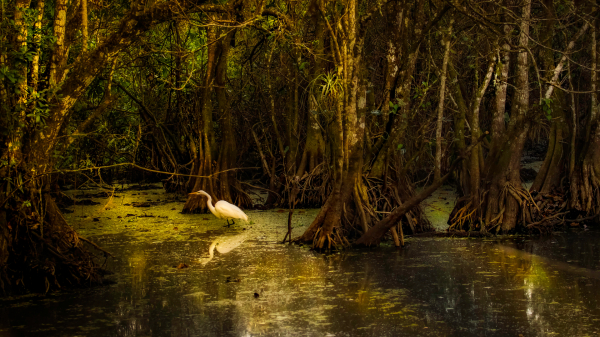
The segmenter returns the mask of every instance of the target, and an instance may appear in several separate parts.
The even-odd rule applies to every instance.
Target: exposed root
[[[477,211],[477,208],[472,207],[472,201],[470,201],[455,211],[453,216],[451,214],[449,231],[456,230],[456,228],[463,228],[464,225],[468,223],[475,223],[474,219],[472,218],[473,214]]]
[[[341,250],[346,248],[350,246],[350,242],[346,238],[345,236],[340,234],[340,230],[334,229],[333,233],[327,234],[323,234],[322,230],[320,227],[313,239],[312,245],[313,249],[321,250],[325,249],[329,252],[332,248],[335,250]]]
[[[363,208],[373,218],[379,221],[383,215],[391,212],[396,208],[402,205],[407,200],[416,194],[407,180],[401,183],[388,181],[386,184],[382,179],[372,178],[364,178],[363,181],[368,193],[370,207]],[[407,229],[411,233],[415,233],[432,231],[431,223],[427,219],[421,206],[420,205],[415,207],[407,213],[401,222]],[[373,208],[377,210],[377,215],[373,212]]]
[[[66,286],[70,287],[101,284],[106,272],[98,262],[103,259],[105,263],[109,253],[90,241],[81,237],[66,223],[53,199],[46,193],[38,199],[33,201],[33,206],[28,208],[12,207],[7,214],[6,226],[8,230],[4,239],[8,244],[8,249],[2,251],[2,259],[4,263],[0,269],[0,285],[5,292],[24,290],[38,292],[46,292]],[[101,252],[102,256],[93,254],[88,248],[93,248]]]
[[[305,172],[302,177],[292,176],[286,176],[282,177],[285,184],[284,192],[282,193],[281,198],[275,205],[283,205],[289,202],[291,189],[288,187],[292,185],[292,180],[296,182],[299,193],[294,198],[298,208],[305,208],[320,207],[325,203],[326,197],[330,194],[332,189],[330,181],[330,172],[325,169],[325,165],[321,163],[314,168],[311,172]]]
[[[595,215],[585,218],[581,218],[582,212],[574,212],[568,206],[567,196],[556,191],[552,193],[545,194],[537,193],[533,195],[527,190],[520,186],[516,186],[507,182],[504,185],[499,196],[500,204],[500,211],[482,228],[488,231],[493,231],[499,233],[506,209],[506,198],[512,198],[518,202],[519,210],[516,230],[519,232],[531,233],[532,231],[542,233],[549,233],[559,227],[572,223],[571,227],[576,225],[581,222],[593,219],[597,216]],[[473,215],[477,209],[468,198],[459,199],[451,217],[449,231],[473,231],[477,229],[482,230],[479,224],[479,219],[475,219]]]
[[[206,199],[199,195],[194,194],[190,195],[189,195],[187,200],[182,211],[183,214],[188,214],[205,213],[207,209],[206,200]]]

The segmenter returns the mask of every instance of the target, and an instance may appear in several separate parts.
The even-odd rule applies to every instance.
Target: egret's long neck
[[[199,193],[205,195],[207,198],[207,205],[212,214],[213,214],[218,217],[214,207],[212,204],[212,200],[211,196],[207,193],[203,191],[199,191]]]

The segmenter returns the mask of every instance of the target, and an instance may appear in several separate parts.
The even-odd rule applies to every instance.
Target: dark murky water
[[[316,254],[302,247],[277,244],[275,236],[268,235],[274,228],[262,229],[258,221],[243,231],[241,226],[223,229],[220,223],[186,227],[181,223],[175,234],[151,236],[155,232],[149,223],[144,231],[126,230],[111,234],[101,234],[102,226],[90,237],[117,256],[108,266],[116,272],[113,285],[40,297],[25,297],[0,300],[0,336],[356,336],[394,336],[411,335],[434,336],[582,336],[599,335],[600,328],[600,232],[561,233],[542,239],[518,238],[513,240],[487,241],[476,239],[412,239],[404,249],[382,248],[370,251],[351,251],[328,255]],[[190,267],[182,270],[173,267],[182,262]],[[261,218],[257,212],[251,219]],[[166,227],[158,222],[153,226]]]

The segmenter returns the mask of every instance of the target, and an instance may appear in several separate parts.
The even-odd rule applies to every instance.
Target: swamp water
[[[572,336],[597,336],[600,332],[600,233],[592,231],[561,233],[545,238],[519,238],[500,240],[463,239],[408,239],[404,250],[386,247],[370,250],[351,250],[328,255],[317,254],[304,247],[279,244],[287,230],[287,210],[247,211],[251,223],[233,225],[229,228],[211,214],[181,215],[182,199],[156,190],[117,192],[113,199],[91,198],[101,204],[92,206],[74,206],[66,218],[82,236],[92,240],[113,254],[106,267],[116,273],[109,277],[116,283],[106,286],[58,293],[45,296],[28,296],[0,299],[0,336],[280,336],[538,336],[549,335]],[[318,210],[297,210],[294,215],[294,236],[301,234]],[[175,268],[183,262],[188,268]]]

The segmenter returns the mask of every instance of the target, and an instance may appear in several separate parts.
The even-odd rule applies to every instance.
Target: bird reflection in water
[[[230,252],[241,245],[248,237],[251,231],[245,231],[238,235],[217,237],[211,244],[209,247],[208,257],[200,258],[200,264],[204,265],[208,264],[214,257],[214,253],[215,249],[220,254],[226,254]]]

